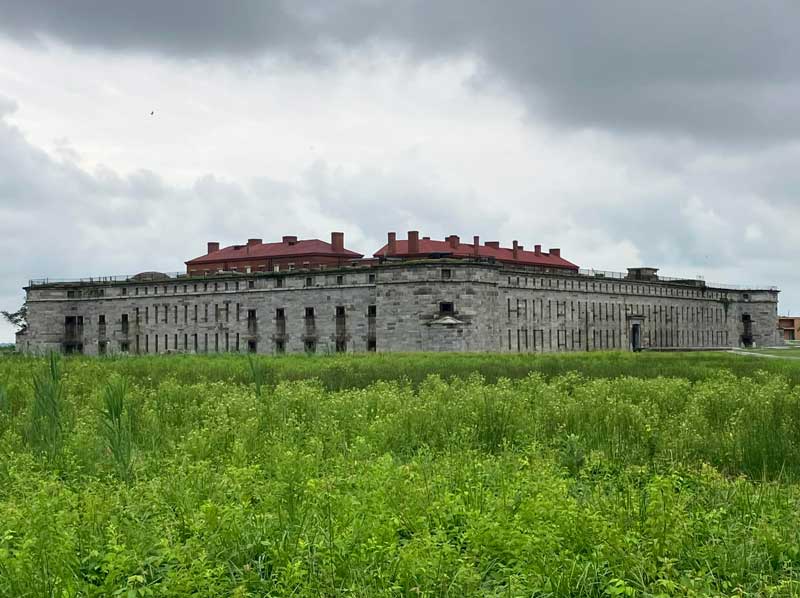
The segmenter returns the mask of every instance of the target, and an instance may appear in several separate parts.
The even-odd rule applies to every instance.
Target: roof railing
[[[657,275],[651,280],[655,282],[667,282],[688,284],[695,285],[699,284],[705,287],[732,290],[761,290],[778,291],[778,287],[771,285],[736,285],[724,283],[706,282],[702,276],[697,276],[696,278],[676,277],[672,277]],[[641,280],[630,277],[628,273],[609,271],[590,269],[579,269],[578,275],[602,279],[606,279],[627,280],[633,282],[648,282],[648,280]]]
[[[41,278],[29,280],[29,286],[42,286],[54,284],[100,284],[124,282],[157,282],[168,280],[175,280],[181,278],[186,278],[189,276],[184,272],[173,272],[169,273],[155,272],[146,272],[133,275],[114,275],[74,278]],[[153,275],[153,277],[148,277],[148,275]]]
[[[29,280],[29,287],[63,284],[86,284],[131,283],[150,283],[155,284],[189,278],[200,278],[234,274],[247,275],[248,273],[231,271],[204,271],[200,273],[188,274],[184,272],[145,272],[132,275],[116,275],[75,278],[41,278]],[[738,285],[706,282],[702,277],[692,278],[680,278],[657,275],[651,282],[667,282],[721,289],[746,291],[747,290],[759,290],[778,291],[777,286],[755,285]],[[649,282],[646,280],[640,280],[630,277],[628,273],[591,269],[579,269],[576,275],[600,279],[625,280],[632,282]],[[567,276],[573,272],[557,268],[541,267],[541,273],[556,273]],[[267,273],[262,271],[249,273],[251,275]]]

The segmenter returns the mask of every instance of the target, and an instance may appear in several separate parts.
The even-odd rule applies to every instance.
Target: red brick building
[[[780,330],[783,340],[800,340],[800,317],[783,316],[779,316],[779,320],[778,327]]]
[[[186,262],[187,275],[204,275],[224,271],[249,272],[266,272],[325,266],[333,267],[347,265],[353,261],[361,259],[363,255],[344,248],[344,233],[332,232],[330,243],[316,239],[298,240],[296,236],[284,236],[281,242],[263,243],[261,239],[253,238],[244,245],[233,245],[220,249],[218,242],[209,242],[206,254]]]
[[[499,242],[489,241],[481,245],[479,237],[475,236],[472,244],[462,243],[457,235],[450,235],[443,241],[433,240],[428,237],[419,238],[419,231],[409,231],[407,240],[398,240],[394,232],[388,233],[388,243],[375,252],[374,257],[381,258],[420,259],[431,257],[474,259],[492,259],[498,262],[515,265],[544,267],[560,270],[578,271],[578,266],[562,258],[558,248],[552,248],[547,252],[543,252],[540,245],[535,245],[533,251],[527,250],[515,240],[510,248],[500,247]]]

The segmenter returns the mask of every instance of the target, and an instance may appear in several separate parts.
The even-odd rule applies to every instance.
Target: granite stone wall
[[[137,281],[45,284],[26,288],[30,328],[17,339],[18,349],[25,352],[78,351],[86,354],[253,351],[263,353],[398,351],[471,351],[530,352],[708,348],[773,345],[782,343],[777,326],[777,291],[713,289],[695,281],[646,281],[510,269],[498,264],[433,260],[418,262],[387,263],[377,267]]]

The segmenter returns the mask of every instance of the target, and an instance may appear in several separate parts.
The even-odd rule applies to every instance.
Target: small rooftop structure
[[[658,268],[648,267],[635,267],[633,268],[628,268],[628,274],[626,278],[633,280],[650,281],[658,280]]]
[[[253,270],[264,270],[283,269],[290,266],[305,267],[324,265],[338,265],[351,260],[363,258],[362,254],[344,248],[344,232],[332,232],[330,243],[317,239],[299,239],[295,236],[284,236],[280,242],[265,243],[259,238],[249,238],[246,244],[228,246],[221,249],[218,242],[207,242],[207,253],[186,262],[188,274],[210,270],[244,270],[249,267]]]
[[[450,235],[444,240],[433,240],[428,237],[419,238],[419,231],[409,231],[407,240],[398,240],[394,232],[388,233],[387,243],[376,252],[373,257],[416,259],[431,257],[443,257],[467,259],[487,259],[510,264],[540,266],[564,270],[578,271],[577,265],[562,258],[559,248],[550,248],[547,252],[543,252],[540,245],[535,245],[533,250],[527,250],[514,239],[512,247],[501,247],[498,241],[488,241],[481,245],[479,236],[474,236],[472,244],[462,243],[458,235]]]

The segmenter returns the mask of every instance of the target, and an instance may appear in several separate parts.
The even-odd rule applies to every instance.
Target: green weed
[[[123,480],[129,481],[132,473],[133,449],[131,422],[131,408],[126,400],[127,390],[127,383],[123,377],[114,377],[107,383],[103,393],[103,406],[101,412],[101,434],[105,440],[107,452],[111,455],[117,475]]]
[[[32,406],[28,438],[34,450],[44,455],[49,462],[53,462],[58,456],[61,450],[65,432],[64,419],[64,388],[62,383],[59,356],[55,353],[50,353],[47,359],[47,367],[44,371],[35,375],[33,379],[34,400]]]

